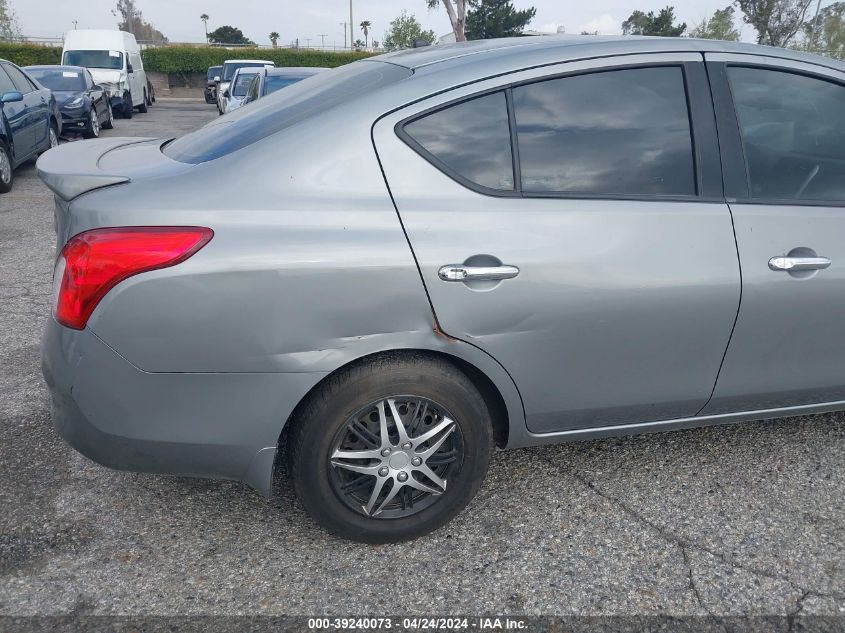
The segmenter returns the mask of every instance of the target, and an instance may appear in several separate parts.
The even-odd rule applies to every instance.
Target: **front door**
[[[25,98],[21,101],[6,103],[2,105],[4,115],[9,126],[12,138],[12,157],[13,163],[17,164],[31,154],[34,150],[34,141],[33,132],[30,126],[30,113]],[[14,91],[20,91],[6,71],[10,66],[6,64],[0,64],[0,95]]]
[[[737,323],[711,402],[704,413],[760,410],[845,400],[845,140],[845,73],[815,65],[743,55],[707,55],[715,96],[723,101],[719,130],[723,148],[739,155],[734,182],[726,181],[742,267],[743,293]]]
[[[383,118],[375,126],[374,139],[385,174],[442,331],[487,351],[510,373],[522,395],[529,430],[539,433],[695,416],[710,397],[735,319],[740,295],[740,275],[730,213],[723,199],[713,112],[701,55],[681,54],[668,56],[638,55],[612,60],[573,62],[552,68],[535,69],[453,90]]]

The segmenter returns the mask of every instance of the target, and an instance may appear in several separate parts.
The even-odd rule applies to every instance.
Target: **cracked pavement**
[[[324,533],[305,515],[280,474],[271,502],[238,483],[115,472],[94,464],[64,445],[50,424],[48,398],[39,370],[39,338],[50,309],[50,281],[54,242],[51,197],[29,164],[19,170],[13,192],[0,196],[0,436],[0,613],[8,615],[103,614],[424,614],[695,615],[717,618],[742,615],[782,615],[783,631],[799,623],[804,615],[845,616],[845,414],[833,414],[496,453],[485,485],[470,507],[444,529],[409,544],[377,547],[344,542]],[[161,100],[146,114],[119,121],[107,135],[160,136],[187,131],[217,116],[214,108],[199,101]]]

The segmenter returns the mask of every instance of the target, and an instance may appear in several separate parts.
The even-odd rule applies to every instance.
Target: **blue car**
[[[14,169],[21,164],[58,145],[58,139],[62,129],[61,116],[54,96],[50,90],[43,87],[12,62],[0,59],[0,112],[2,116],[0,127],[0,194],[11,190],[14,177]]]
[[[62,120],[62,126],[66,134],[71,131],[82,134],[86,138],[99,138],[100,129],[112,129],[114,122],[109,93],[104,87],[95,83],[89,70],[85,67],[62,65],[45,65],[43,66],[27,66],[22,69],[39,84],[51,90],[57,101]]]

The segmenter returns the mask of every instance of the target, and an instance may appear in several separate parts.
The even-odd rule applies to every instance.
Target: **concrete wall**
[[[153,84],[157,98],[178,97],[186,97],[202,99],[206,81],[206,77],[205,73],[192,73],[185,75],[179,73],[167,73],[152,71],[147,71],[148,80]]]

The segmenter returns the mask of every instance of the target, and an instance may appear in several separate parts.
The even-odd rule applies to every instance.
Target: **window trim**
[[[832,200],[813,198],[787,198],[753,197],[751,193],[750,175],[739,117],[728,74],[728,67],[738,67],[765,70],[792,74],[836,84],[845,90],[845,78],[837,78],[825,72],[826,67],[816,72],[798,61],[799,67],[787,66],[764,60],[738,58],[734,61],[708,61],[706,65],[710,74],[714,100],[720,102],[716,109],[719,126],[719,135],[723,164],[730,164],[724,170],[726,198],[728,202],[759,205],[786,206],[845,207],[845,200]]]
[[[717,129],[712,107],[703,106],[712,102],[703,59],[697,62],[657,60],[641,63],[615,64],[567,71],[563,70],[546,76],[515,80],[464,96],[439,103],[400,120],[394,126],[394,133],[426,161],[457,183],[479,194],[500,198],[606,200],[705,202],[725,202],[724,198],[721,163],[719,159]],[[694,182],[696,193],[691,195],[675,194],[590,193],[584,192],[527,192],[522,190],[519,150],[512,97],[512,90],[517,87],[564,78],[614,71],[656,67],[680,68],[683,79],[693,161]],[[505,92],[510,132],[511,153],[514,164],[514,190],[492,189],[471,181],[447,166],[413,139],[405,129],[406,125],[426,116],[459,104],[498,92]]]

